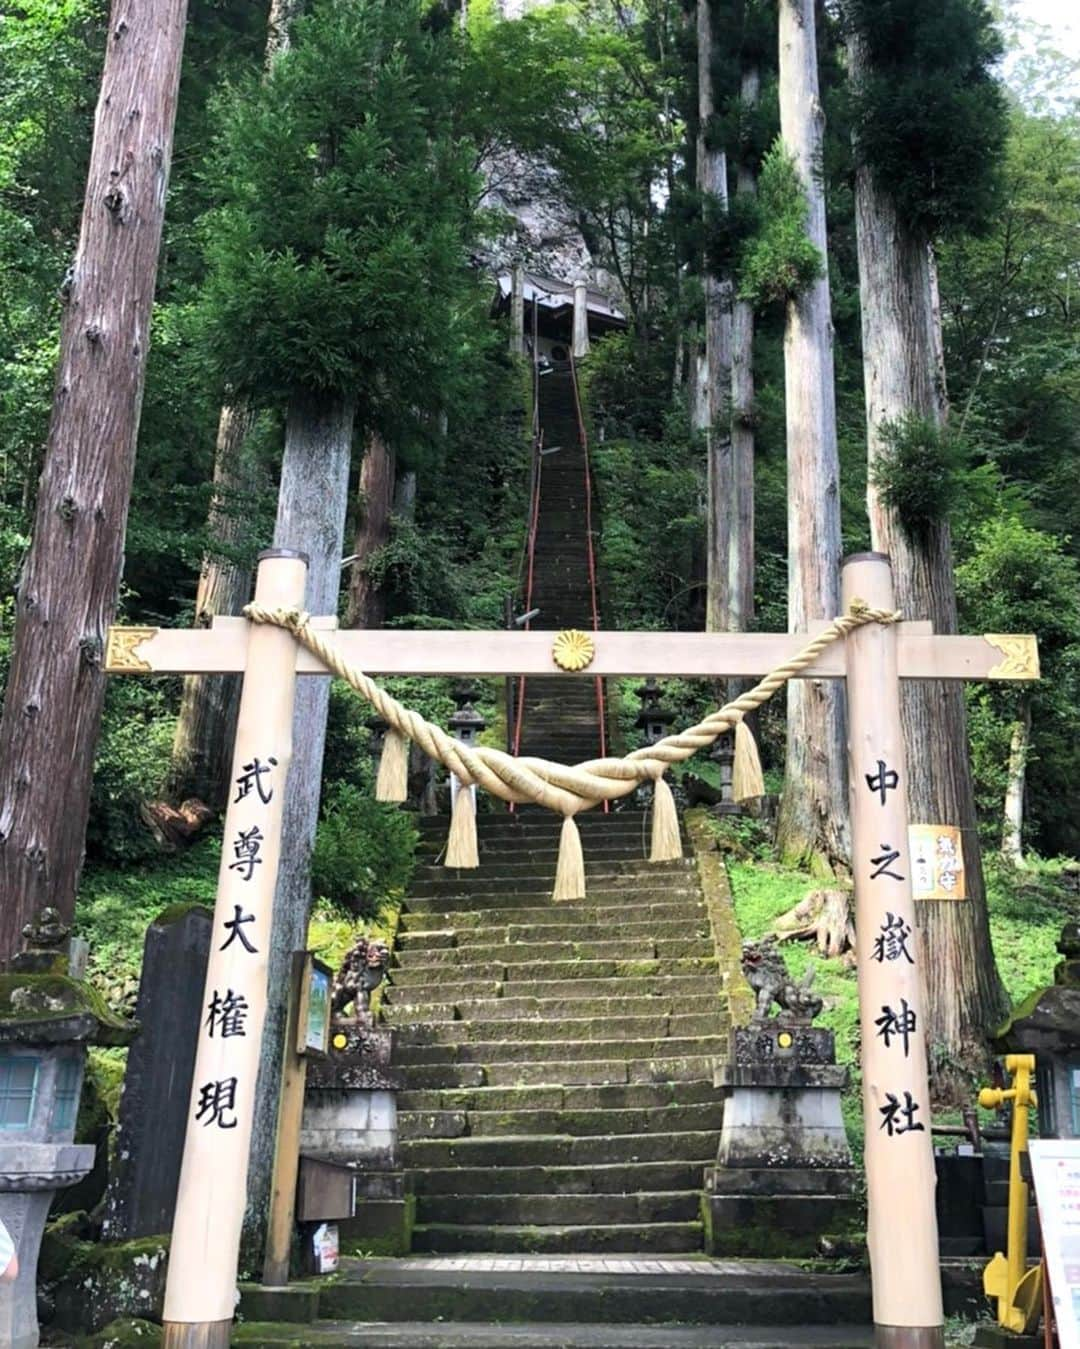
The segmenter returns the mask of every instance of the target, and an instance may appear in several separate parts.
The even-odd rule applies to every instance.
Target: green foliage
[[[95,763],[87,838],[87,857],[92,861],[127,865],[154,857],[156,849],[151,833],[139,823],[139,805],[161,793],[169,765],[175,722],[167,689],[157,682],[117,679],[108,683],[101,738]]]
[[[824,274],[824,259],[806,234],[808,199],[793,159],[778,139],[762,163],[756,207],[758,230],[742,245],[738,266],[738,294],[759,308],[796,298]]]
[[[411,817],[396,806],[375,801],[371,794],[344,783],[331,790],[326,799],[318,826],[312,858],[312,886],[316,896],[362,917],[373,917],[388,894],[402,891],[411,877],[418,834]]]
[[[879,184],[890,195],[904,224],[930,238],[948,230],[986,228],[993,216],[1000,184],[998,170],[1006,134],[1007,114],[1004,93],[992,74],[1002,46],[987,0],[843,0],[844,19],[868,52],[868,71],[851,95],[857,158],[872,169]]]
[[[436,410],[469,307],[463,301],[469,282],[463,266],[474,190],[469,147],[448,130],[449,37],[433,38],[423,31],[418,6],[372,0],[323,0],[295,25],[295,44],[265,78],[254,73],[234,87],[220,105],[222,129],[215,148],[213,176],[222,203],[205,224],[210,273],[203,294],[206,351],[222,384],[271,402],[331,393],[357,398],[360,424],[391,430],[408,409]]]
[[[96,985],[106,991],[125,979],[136,980],[140,969],[146,928],[160,913],[174,906],[199,902],[213,908],[221,843],[216,837],[197,842],[189,851],[136,868],[88,868],[81,882],[76,911],[76,932],[90,941],[89,974]]]
[[[1080,698],[1080,566],[1061,541],[1004,511],[975,530],[967,558],[957,569],[957,591],[963,627],[981,632],[1034,631],[1039,641],[1042,680],[1034,685],[975,686],[968,691],[969,717],[979,805],[988,841],[999,843],[1010,735],[1015,721],[1024,710],[1031,717],[1031,739],[1027,767],[1027,840],[1045,852],[1076,852],[1080,846],[1080,835],[1070,797],[1060,791],[1060,783],[1073,781],[1080,770],[1080,754],[1073,729]]]
[[[946,424],[942,425],[930,418],[911,413],[896,421],[881,423],[880,430],[885,449],[872,461],[870,475],[885,505],[895,513],[902,527],[911,537],[924,538],[934,526],[949,519],[963,491],[963,473],[971,455],[965,440]]]

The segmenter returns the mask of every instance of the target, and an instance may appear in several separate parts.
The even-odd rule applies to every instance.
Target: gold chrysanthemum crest
[[[579,630],[570,629],[559,632],[553,644],[552,653],[554,661],[559,668],[571,672],[575,672],[588,668],[595,656],[595,645],[591,636]]]

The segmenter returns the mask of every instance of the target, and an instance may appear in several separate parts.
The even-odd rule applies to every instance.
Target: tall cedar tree
[[[913,457],[930,458],[947,442],[939,430],[946,416],[931,250],[934,238],[951,229],[983,225],[992,209],[1006,126],[1004,98],[990,71],[1000,49],[985,0],[847,0],[846,9],[856,157],[856,213],[870,475],[868,502],[873,546],[892,558],[898,606],[909,619],[930,619],[939,634],[958,630],[950,520],[932,505],[918,517],[902,514],[888,485]],[[902,703],[910,808],[915,821],[952,824],[962,829],[969,900],[965,903],[919,905],[930,1058],[938,1094],[967,1099],[971,1073],[982,1065],[985,1033],[1005,1009],[1005,997],[990,943],[962,687],[957,682],[904,683]]]
[[[474,192],[469,149],[452,136],[453,34],[429,35],[419,7],[375,0],[324,0],[294,26],[292,44],[261,81],[254,75],[225,102],[215,170],[224,203],[208,223],[207,344],[223,387],[254,404],[285,407],[286,428],[274,545],[302,550],[310,557],[306,605],[312,613],[337,613],[353,434],[400,435],[401,426],[436,411],[453,358],[467,283],[464,266]],[[248,1249],[260,1248],[273,1147],[285,1006],[283,998],[290,952],[305,944],[310,903],[310,858],[317,818],[330,680],[307,679],[298,688],[269,976],[271,992],[262,1054],[249,1182]]]
[[[79,241],[69,280],[53,409],[38,496],[32,545],[19,582],[14,651],[0,727],[0,959],[17,950],[23,925],[44,905],[52,905],[70,922],[82,863],[93,759],[104,696],[103,655],[105,633],[116,606],[140,414],[177,99],[188,0],[162,0],[151,7],[132,0],[116,0],[112,8]]]
[[[208,549],[203,558],[195,601],[195,626],[205,626],[217,615],[238,615],[251,594],[252,568],[237,555],[245,530],[244,503],[261,485],[260,465],[250,439],[257,418],[250,404],[229,399],[220,408],[215,445],[212,491],[207,521]],[[186,676],[174,737],[168,791],[176,803],[192,795],[217,809],[224,808],[241,690],[240,676]],[[267,69],[289,45],[292,24],[300,12],[301,0],[271,0],[267,25],[265,56]]]
[[[784,348],[787,467],[788,619],[791,631],[806,631],[813,620],[828,619],[839,612],[841,543],[839,467],[830,286],[828,281],[825,185],[822,174],[825,122],[819,88],[815,0],[779,0],[779,95],[782,147],[805,207],[803,230],[820,261],[816,276],[787,296]],[[826,871],[849,855],[845,784],[843,696],[836,681],[794,681],[788,690],[784,789],[778,823],[778,843],[782,856]],[[775,158],[769,164],[773,174],[785,171]]]

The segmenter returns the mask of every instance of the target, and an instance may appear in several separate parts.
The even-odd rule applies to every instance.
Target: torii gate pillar
[[[923,956],[917,934],[908,845],[907,777],[900,714],[900,689],[896,625],[871,624],[854,631],[846,638],[849,790],[851,822],[868,1209],[868,1232],[876,1349],[944,1349],[943,1313],[935,1204],[935,1170],[929,1107],[929,1086],[919,968]],[[846,559],[842,569],[842,599],[845,612],[856,598],[884,611],[895,608],[891,569],[886,554],[861,552]]]

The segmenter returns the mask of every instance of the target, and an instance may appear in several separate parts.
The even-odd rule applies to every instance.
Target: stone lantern
[[[68,931],[55,910],[46,908],[36,922],[24,929],[25,950],[10,961],[10,971],[0,976],[0,1216],[15,1242],[20,1272],[14,1284],[0,1285],[0,1342],[15,1349],[33,1349],[39,1342],[36,1306],[36,1281],[39,1246],[54,1193],[81,1180],[93,1167],[95,1146],[73,1142],[88,1044],[122,1045],[134,1036],[134,1025],[112,1014],[95,990],[69,974]]]
[[[450,694],[456,705],[456,711],[449,719],[448,724],[451,734],[464,745],[471,746],[477,742],[478,737],[487,727],[486,719],[474,709],[473,702],[479,697],[480,691],[475,686],[463,682],[456,685]],[[450,774],[451,792],[451,807],[461,786],[456,776]],[[471,789],[476,805],[476,789],[474,785]]]
[[[633,691],[642,704],[634,724],[642,733],[643,744],[650,746],[656,744],[668,734],[669,728],[675,717],[675,713],[661,704],[662,692],[654,676],[650,677]]]

